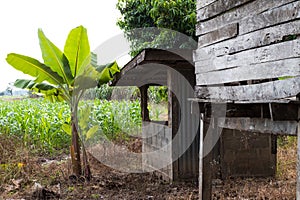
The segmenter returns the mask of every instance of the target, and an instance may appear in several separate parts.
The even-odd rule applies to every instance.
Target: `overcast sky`
[[[8,53],[13,52],[33,57],[42,60],[37,33],[38,28],[41,28],[47,37],[62,50],[68,34],[71,29],[81,25],[87,28],[91,49],[92,50],[96,48],[105,41],[116,35],[121,33],[120,29],[116,26],[116,22],[120,15],[116,7],[117,0],[85,0],[87,1],[79,0],[0,0],[0,22],[1,26],[0,33],[0,91],[4,90],[9,82],[13,82],[16,78],[25,78],[25,76],[7,64],[5,59]]]

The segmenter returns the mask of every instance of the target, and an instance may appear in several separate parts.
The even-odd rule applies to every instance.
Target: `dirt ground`
[[[0,135],[0,200],[5,199],[110,199],[108,200],[118,199],[198,199],[198,192],[197,183],[174,183],[172,185],[161,180],[151,173],[137,174],[130,174],[122,173],[105,166],[95,159],[90,156],[90,161],[93,177],[90,182],[81,182],[70,179],[71,169],[70,160],[64,155],[53,158],[46,158],[42,156],[32,156],[21,144],[17,139],[7,138]],[[278,174],[276,178],[256,178],[221,180],[214,181],[213,195],[213,199],[259,199],[263,200],[270,199],[295,199],[296,179],[296,146],[290,144],[288,148],[278,148]]]

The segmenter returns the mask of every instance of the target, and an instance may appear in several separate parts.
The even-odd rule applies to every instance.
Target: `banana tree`
[[[87,160],[86,153],[82,140],[80,141],[77,114],[79,101],[85,90],[106,83],[112,79],[114,74],[120,71],[116,61],[103,66],[98,66],[96,62],[91,62],[91,53],[86,29],[82,25],[71,30],[65,43],[64,50],[63,52],[47,38],[41,29],[38,30],[38,34],[40,46],[44,63],[42,63],[36,59],[26,56],[14,53],[8,54],[6,60],[11,66],[18,70],[35,78],[34,80],[19,79],[15,81],[15,86],[20,88],[33,90],[33,91],[44,94],[44,96],[52,101],[66,101],[70,107],[71,115],[71,120],[70,124],[72,139],[70,147],[70,151],[72,163],[73,172],[76,177],[84,176],[86,178],[90,178],[91,174]],[[81,143],[83,154],[83,168],[81,163],[80,148]]]

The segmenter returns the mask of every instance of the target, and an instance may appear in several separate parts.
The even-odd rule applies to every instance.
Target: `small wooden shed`
[[[155,171],[165,179],[173,181],[189,179],[198,180],[199,160],[198,156],[199,148],[199,133],[198,135],[199,113],[194,116],[191,112],[191,107],[188,99],[194,97],[195,74],[191,50],[171,50],[145,49],[135,57],[121,69],[121,72],[116,75],[111,85],[114,86],[136,86],[140,89],[141,99],[143,150],[143,167],[145,171]],[[147,91],[149,86],[168,86],[168,121],[152,121],[149,116]]]
[[[196,82],[194,103],[199,104],[201,109],[201,123],[204,127],[204,131],[200,131],[200,153],[203,147],[202,139],[205,134],[205,121],[214,119],[214,131],[217,135],[219,127],[229,130],[240,130],[253,136],[253,132],[263,134],[267,137],[273,137],[272,141],[278,135],[287,135],[298,136],[298,167],[297,190],[297,199],[300,199],[300,169],[299,165],[300,133],[300,103],[299,99],[300,89],[300,0],[197,0],[197,22],[196,33],[198,37],[198,47],[194,54]],[[200,175],[199,180],[200,198],[207,200],[211,199],[212,166],[213,152],[200,161]],[[211,108],[216,105],[226,105],[226,118],[211,112]],[[223,141],[220,155],[223,155],[223,162],[231,163],[225,156],[233,145],[226,145],[226,137]],[[231,161],[245,163],[246,161],[233,154]],[[268,158],[262,157],[257,162],[264,161]],[[272,149],[276,153],[276,144]],[[234,135],[240,135],[240,132],[235,132]],[[256,150],[250,155],[255,155]]]
[[[143,166],[145,171],[155,171],[164,178],[171,181],[184,180],[197,180],[199,172],[199,111],[195,110],[198,106],[191,107],[189,99],[194,98],[195,74],[195,70],[191,50],[168,50],[146,49],[140,53],[122,68],[121,72],[116,75],[111,85],[114,86],[135,86],[139,87],[141,95],[142,126],[143,150]],[[276,144],[270,135],[250,135],[245,133],[241,133],[237,130],[224,129],[221,139],[214,149],[214,166],[211,172],[215,178],[223,178],[235,176],[274,176],[276,167],[276,152],[271,152]],[[156,85],[168,86],[168,121],[152,121],[149,116],[147,91],[149,86],[158,86]],[[233,159],[234,156],[239,156],[239,160]],[[257,165],[255,161],[260,160],[261,164]],[[227,149],[231,151],[224,152],[223,149]],[[251,153],[252,150],[257,153]],[[239,162],[242,160],[246,162]]]

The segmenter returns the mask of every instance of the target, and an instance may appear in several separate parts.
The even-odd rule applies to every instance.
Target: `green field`
[[[24,99],[20,99],[0,98],[0,133],[17,137],[23,141],[25,146],[33,152],[44,155],[55,153],[68,152],[71,136],[64,131],[63,126],[68,127],[70,120],[69,106],[65,103],[52,103],[43,99],[32,99],[28,98]],[[87,142],[97,142],[104,138],[111,140],[121,140],[125,141],[131,136],[135,136],[141,134],[141,125],[140,102],[136,100],[109,101],[105,100],[87,100],[80,103],[78,115],[78,122],[81,132],[81,139]],[[157,104],[151,103],[149,107],[151,119],[156,120],[167,115],[167,109],[165,104]],[[95,131],[88,131],[93,128]]]
[[[70,135],[65,132],[62,128],[63,124],[68,124],[70,121],[70,113],[68,109],[68,105],[64,103],[51,103],[42,99],[30,99],[12,100],[2,99],[0,102],[0,130],[1,134],[13,135],[23,140],[24,144],[32,150],[44,154],[52,153],[58,150],[67,151],[70,143]],[[141,126],[140,110],[139,101],[116,101],[95,100],[89,101],[81,102],[78,114],[79,124],[81,125],[83,139],[86,139],[84,134],[93,126],[97,126],[99,127],[93,139],[105,136],[110,139],[126,138],[128,134],[132,135],[139,131]]]

